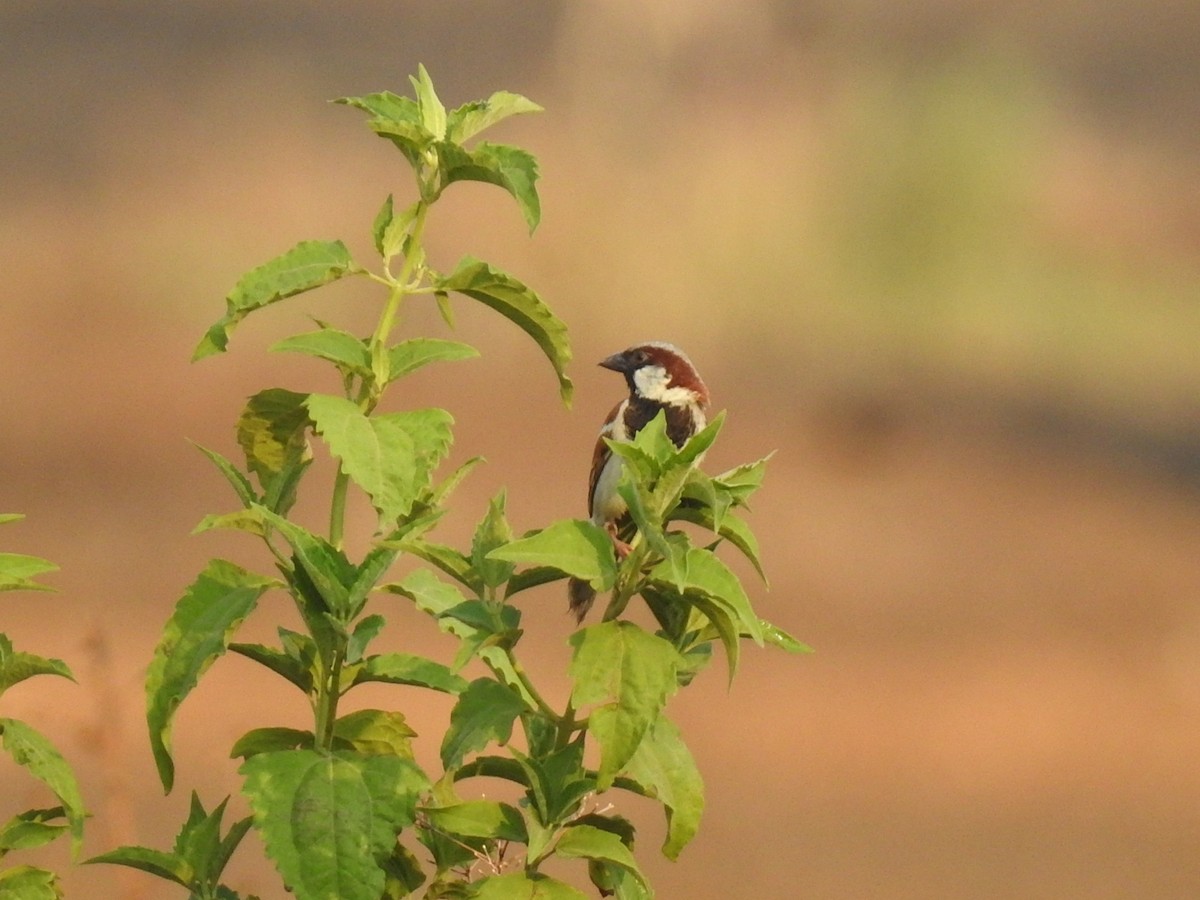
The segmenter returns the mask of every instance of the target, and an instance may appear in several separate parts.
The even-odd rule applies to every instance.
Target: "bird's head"
[[[667,342],[648,342],[634,346],[605,358],[598,365],[624,375],[632,397],[646,400],[666,406],[679,406],[696,405],[703,409],[709,402],[708,390],[693,364],[682,350]]]

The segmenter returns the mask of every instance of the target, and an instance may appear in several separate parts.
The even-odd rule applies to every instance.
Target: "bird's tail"
[[[570,578],[568,586],[569,609],[576,617],[581,624],[590,609],[596,597],[596,592],[586,580]]]

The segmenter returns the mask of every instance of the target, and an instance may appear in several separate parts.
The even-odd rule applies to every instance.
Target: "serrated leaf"
[[[42,558],[30,555],[11,553],[0,553],[0,591],[23,590],[48,591],[52,588],[32,580],[40,575],[58,570],[58,566]]]
[[[540,874],[520,871],[484,878],[474,883],[474,892],[471,900],[588,900],[587,896],[570,885]]]
[[[660,715],[625,768],[626,776],[633,781],[638,792],[660,801],[666,813],[667,833],[662,849],[664,855],[673,861],[697,832],[704,805],[704,791],[702,779],[692,756],[675,725]]]
[[[390,381],[394,381],[409,374],[430,363],[446,361],[455,361],[478,357],[480,353],[473,347],[464,343],[449,340],[426,338],[418,338],[404,341],[390,348]]]
[[[82,845],[83,826],[86,813],[76,777],[67,762],[47,738],[30,726],[16,719],[0,718],[3,748],[15,762],[48,787],[59,800],[70,827],[73,854],[78,854]]]
[[[618,866],[632,874],[645,885],[645,880],[631,851],[616,833],[588,825],[576,825],[565,829],[555,846],[556,855],[569,858],[581,858],[606,862]]]
[[[472,542],[472,567],[486,587],[495,588],[507,581],[513,572],[513,565],[502,558],[490,556],[492,551],[502,547],[512,539],[512,533],[506,517],[506,496],[502,490],[489,504],[488,510],[474,531]]]
[[[226,298],[226,314],[210,328],[193,353],[193,361],[224,351],[234,327],[250,313],[265,306],[361,271],[354,263],[345,245],[340,241],[304,241],[277,257],[253,269],[241,278]]]
[[[485,100],[469,102],[453,110],[448,113],[447,137],[454,142],[462,143],[504,119],[514,115],[544,111],[542,107],[521,95],[505,91],[497,91]]]
[[[443,664],[420,656],[401,653],[391,653],[368,657],[356,671],[353,680],[354,685],[369,682],[376,682],[419,686],[451,694],[459,694],[466,688],[467,682]]]
[[[515,718],[529,708],[522,698],[506,685],[489,678],[482,678],[470,683],[460,695],[450,717],[450,723],[441,745],[441,758],[445,769],[451,770],[460,765],[467,754],[483,749],[491,743],[506,744],[510,738]]]
[[[410,226],[418,209],[418,204],[414,203],[398,213],[393,209],[393,197],[389,194],[374,221],[372,231],[375,246],[385,263],[403,250]]]
[[[726,514],[722,519],[719,526],[714,522],[712,508],[680,505],[670,514],[670,520],[688,521],[713,531],[740,551],[753,566],[765,585],[768,581],[759,554],[759,547],[757,539],[746,522],[736,515]]]
[[[322,329],[293,336],[277,342],[268,349],[273,352],[296,352],[326,360],[333,363],[342,370],[362,375],[370,371],[370,357],[367,347],[362,340],[347,332],[331,328]]]
[[[358,574],[343,552],[318,535],[261,507],[255,507],[264,520],[286,540],[294,552],[294,559],[323,603],[324,609],[340,621],[353,619],[355,602],[350,595]]]
[[[439,141],[445,137],[447,124],[447,114],[444,106],[437,96],[431,79],[423,64],[419,64],[417,77],[410,76],[410,81],[413,86],[421,119],[422,125]]]
[[[417,735],[407,724],[404,716],[400,712],[365,709],[350,713],[338,718],[334,725],[334,736],[336,741],[347,744],[356,753],[366,755],[389,755],[412,759],[411,739]]]
[[[490,307],[513,322],[534,339],[552,365],[558,377],[561,398],[569,406],[573,388],[565,370],[572,357],[566,326],[554,315],[533,290],[511,276],[475,258],[465,256],[451,274],[437,279],[433,287],[442,292],[452,291],[466,295]]]
[[[396,756],[366,756],[336,752],[330,755],[308,749],[256,755],[239,767],[245,778],[244,791],[254,813],[254,822],[286,884],[300,900],[379,900],[385,885],[384,863],[392,854],[398,832],[413,823],[418,796],[429,787],[427,778],[413,762]]]
[[[387,622],[381,615],[371,615],[363,618],[356,624],[348,640],[346,651],[346,663],[351,664],[359,663],[365,655],[366,648],[379,634]]]
[[[608,621],[582,629],[570,637],[574,651],[569,672],[572,682],[572,704],[578,708],[594,706],[589,715],[589,730],[600,745],[601,758],[597,776],[597,790],[606,790],[634,753],[644,736],[658,717],[667,699],[678,687],[676,673],[680,662],[678,651],[668,642],[628,621]]]
[[[243,506],[248,507],[259,499],[249,479],[226,458],[218,452],[213,451],[198,444],[194,444],[219,470],[233,488]]]
[[[308,397],[307,408],[318,430],[350,479],[366,492],[383,520],[392,522],[409,513],[422,494],[430,489],[432,471],[450,449],[452,416],[441,409],[416,410],[368,417],[355,403],[340,397],[314,394]]]
[[[741,631],[762,647],[764,640],[761,622],[753,610],[750,601],[735,574],[718,558],[710,551],[702,548],[689,548],[671,568],[664,562],[651,571],[650,580],[672,584],[685,594],[694,593],[703,595],[723,605],[733,613]]]
[[[252,729],[240,737],[234,744],[229,753],[230,758],[248,759],[258,754],[298,749],[310,749],[314,747],[315,740],[312,732],[288,727],[277,726]]]
[[[302,660],[286,652],[259,644],[230,643],[227,649],[255,661],[285,678],[306,694],[312,693],[314,681],[313,663],[316,655],[315,644],[311,649],[311,653],[307,660]]]
[[[59,659],[51,659],[14,650],[6,635],[0,634],[0,695],[12,686],[37,675],[55,675],[74,681],[74,677],[66,663]]]
[[[65,818],[65,811],[62,806],[45,809],[36,809],[24,811],[11,819],[0,828],[0,857],[13,850],[31,849],[43,846],[51,842],[68,830],[69,825],[57,823],[53,820]]]
[[[174,714],[182,701],[216,659],[224,653],[232,636],[273,581],[221,560],[213,560],[183,595],[163,631],[146,675],[147,715],[151,746],[163,786],[168,793],[173,785],[174,767],[170,749],[170,738]]]
[[[589,521],[572,519],[559,521],[536,533],[510,542],[489,552],[491,558],[552,568],[573,577],[588,581],[598,591],[610,590],[613,585],[617,570],[612,541],[606,532]]]
[[[713,478],[715,482],[729,492],[732,496],[736,505],[744,505],[749,496],[760,487],[765,476],[766,465],[774,455],[773,452],[767,456],[754,462],[741,465],[718,475]]]
[[[535,156],[514,146],[482,142],[470,151],[453,142],[439,141],[434,146],[438,154],[444,185],[459,181],[472,181],[492,184],[502,188],[515,199],[531,234],[540,222],[540,201],[536,188],[539,172]]]
[[[289,468],[309,455],[307,431],[311,423],[305,404],[309,395],[278,388],[263,390],[249,398],[237,424],[237,440],[245,456],[248,469],[256,475],[263,490],[268,491]]]
[[[4,900],[62,900],[63,896],[58,876],[52,872],[28,865],[20,865],[0,872],[0,897]]]
[[[147,872],[160,878],[180,884],[186,888],[190,888],[196,876],[191,866],[174,854],[138,846],[123,846],[85,860],[85,864],[109,864],[125,866]]]
[[[340,98],[332,102],[355,107],[370,114],[369,127],[377,134],[391,141],[405,156],[415,169],[420,167],[423,154],[435,138],[421,123],[421,114],[416,100],[389,92],[380,92],[357,97]]]
[[[469,559],[459,551],[446,545],[417,539],[418,540],[401,540],[396,545],[402,552],[412,555],[431,564],[477,594],[482,593],[483,585],[471,567]],[[408,582],[407,578],[398,585],[389,585],[389,590],[411,596],[402,586]],[[439,581],[429,573],[425,573],[434,580],[428,584]],[[462,596],[460,592],[458,596],[461,603]],[[455,589],[445,586],[451,590]]]
[[[433,828],[458,836],[525,842],[529,839],[524,820],[519,810],[509,804],[485,800],[477,800],[437,807],[423,807],[422,812]]]

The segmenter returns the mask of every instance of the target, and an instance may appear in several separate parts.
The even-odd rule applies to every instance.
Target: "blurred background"
[[[622,387],[592,362],[643,338],[671,339],[690,351],[730,419],[706,464],[713,472],[778,450],[752,516],[772,585],[748,584],[762,614],[816,647],[813,657],[749,651],[731,692],[716,667],[671,704],[708,784],[701,834],[676,865],[657,857],[662,816],[632,803],[644,864],[661,898],[1188,898],[1200,896],[1200,254],[1200,6],[1181,0],[1034,3],[732,0],[465,3],[6,0],[0,8],[0,510],[29,517],[0,531],[0,547],[56,560],[55,594],[6,594],[0,621],[19,649],[68,660],[80,683],[38,678],[5,694],[2,711],[46,731],[78,770],[90,809],[89,856],[128,842],[168,848],[195,786],[209,806],[238,788],[228,747],[248,727],[306,722],[303,701],[245,659],[222,659],[181,709],[175,729],[179,787],[163,797],[145,738],[143,674],[173,603],[212,555],[267,568],[252,540],[189,532],[204,514],[232,509],[234,498],[190,440],[234,456],[233,426],[245,397],[265,387],[334,390],[322,367],[265,350],[315,316],[366,329],[381,299],[366,286],[337,286],[257,315],[234,335],[230,354],[192,366],[189,354],[239,274],[306,238],[340,238],[369,260],[369,224],[385,194],[412,195],[403,159],[332,98],[407,86],[423,61],[448,106],[511,89],[544,104],[546,113],[507,121],[493,135],[539,156],[544,220],[531,239],[509,197],[486,185],[455,186],[428,226],[434,264],[446,268],[470,251],[535,287],[573,331],[577,401],[564,411],[550,369],[518,330],[486,309],[458,303],[458,333],[484,356],[412,378],[395,403],[446,405],[457,418],[456,457],[486,455],[438,536],[460,546],[501,486],[517,531],[581,513],[593,434]],[[559,588],[522,597],[531,670],[561,699],[569,624]],[[65,873],[68,897],[148,899],[182,894],[145,874],[94,866]],[[407,711],[431,767],[447,704],[400,687],[350,699]],[[237,890],[277,899],[283,891],[250,837],[228,871]],[[397,603],[381,601],[394,646],[446,652],[428,626]],[[0,767],[2,817],[48,798],[7,760]],[[287,603],[266,599],[243,635],[269,641]],[[447,334],[437,317],[413,306],[408,333]],[[319,521],[329,466],[310,474],[312,522]],[[64,847],[38,860],[66,871]]]

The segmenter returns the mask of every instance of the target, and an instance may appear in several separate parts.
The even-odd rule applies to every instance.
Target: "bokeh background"
[[[485,454],[439,536],[459,544],[502,485],[517,531],[579,513],[594,430],[621,388],[591,361],[643,338],[668,338],[688,348],[731,418],[707,464],[715,471],[778,450],[754,512],[772,587],[754,590],[761,612],[817,648],[809,658],[751,651],[731,692],[715,668],[671,705],[708,781],[708,807],[699,837],[676,865],[655,857],[663,826],[654,810],[634,805],[645,866],[662,898],[1188,898],[1200,896],[1200,139],[1200,5],[1180,0],[1016,3],[858,0],[634,0],[399,3],[5,0],[0,16],[0,506],[29,518],[2,530],[2,548],[55,559],[57,594],[6,594],[0,621],[19,648],[68,660],[80,683],[41,678],[6,693],[2,709],[47,731],[79,771],[90,809],[89,855],[126,843],[169,846],[194,785],[210,805],[238,787],[227,747],[250,726],[304,722],[303,703],[244,659],[223,659],[181,710],[175,732],[180,788],[165,798],[156,784],[143,721],[143,672],[174,601],[211,555],[265,567],[251,541],[189,531],[233,498],[188,439],[234,455],[233,425],[245,396],[267,386],[331,390],[321,367],[264,351],[317,314],[355,327],[372,321],[379,298],[363,287],[337,287],[258,315],[236,333],[229,355],[190,366],[189,353],[240,273],[305,238],[342,238],[367,259],[370,221],[385,194],[411,195],[403,160],[334,97],[406,86],[423,61],[448,105],[512,89],[543,103],[545,114],[508,121],[495,136],[530,148],[542,162],[543,225],[531,239],[504,193],[478,184],[451,191],[429,224],[433,261],[444,268],[471,251],[531,283],[572,328],[578,391],[572,412],[558,405],[552,374],[528,339],[486,309],[458,304],[458,337],[480,344],[484,357],[413,378],[399,404],[444,404],[457,416],[457,457]],[[522,599],[532,670],[560,698],[569,624],[557,589]],[[66,871],[68,897],[150,899],[181,894],[144,874],[93,866]],[[352,699],[405,708],[422,735],[438,735],[446,704],[396,688]],[[237,889],[277,899],[283,892],[250,838],[228,872]],[[388,642],[441,653],[438,636],[396,602]],[[46,796],[7,761],[0,769],[3,809],[45,804]],[[268,640],[287,605],[276,599],[261,606],[245,634]],[[408,328],[444,335],[436,317],[414,309]],[[63,847],[41,861],[68,870]]]

